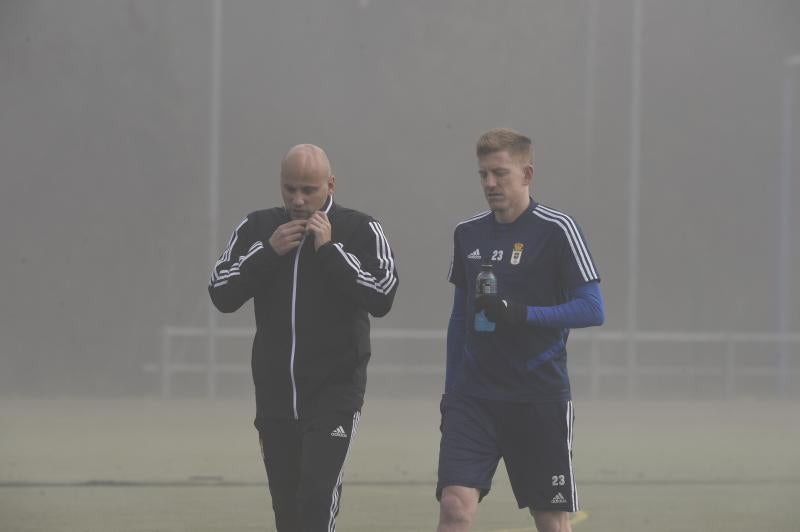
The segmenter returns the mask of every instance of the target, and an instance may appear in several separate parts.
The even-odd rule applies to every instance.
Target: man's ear
[[[533,180],[534,174],[534,166],[531,164],[529,164],[524,167],[524,176],[526,184],[530,186]]]
[[[335,190],[335,175],[331,174],[328,180],[328,190],[329,194],[332,194]]]

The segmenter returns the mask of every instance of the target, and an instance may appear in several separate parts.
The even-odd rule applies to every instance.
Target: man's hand
[[[308,233],[314,236],[314,245],[316,250],[331,240],[331,225],[326,213],[319,211],[315,211],[308,220],[308,224],[307,229]]]
[[[298,219],[288,222],[277,227],[273,233],[269,240],[269,244],[278,255],[281,256],[298,247],[305,233],[308,224],[307,220]]]
[[[512,326],[517,326],[525,323],[527,316],[527,309],[526,305],[515,303],[509,300],[505,300],[496,295],[481,295],[476,300],[476,311],[484,310],[488,319],[498,324],[502,324]]]

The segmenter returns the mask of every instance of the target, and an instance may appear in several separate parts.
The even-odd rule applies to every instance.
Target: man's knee
[[[306,511],[321,509],[329,512],[334,499],[338,500],[341,495],[341,485],[332,486],[329,482],[325,482],[320,479],[305,479],[300,486],[297,495],[298,506]]]
[[[444,523],[455,524],[470,525],[477,510],[478,498],[477,490],[473,488],[468,488],[460,487],[448,487],[443,489],[440,500],[440,507],[441,521]]]
[[[569,513],[562,511],[533,511],[532,509],[531,513],[534,519],[538,532],[571,532],[571,528],[569,520]]]

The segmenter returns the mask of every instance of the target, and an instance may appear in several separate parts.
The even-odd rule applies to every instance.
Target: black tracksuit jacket
[[[214,304],[221,312],[233,312],[252,297],[254,301],[256,328],[251,361],[256,394],[256,421],[278,418],[298,419],[327,411],[361,409],[366,383],[366,368],[371,352],[368,313],[379,318],[390,311],[397,288],[398,280],[394,256],[380,224],[369,215],[334,204],[331,196],[323,208],[331,223],[331,241],[315,251],[313,235],[307,234],[299,248],[279,257],[267,242],[275,229],[290,220],[283,207],[257,211],[248,215],[234,231],[226,248],[214,266],[208,291]]]

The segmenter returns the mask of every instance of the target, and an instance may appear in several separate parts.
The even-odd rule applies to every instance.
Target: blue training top
[[[580,229],[570,216],[531,201],[530,207],[512,223],[498,223],[490,211],[483,212],[459,224],[454,231],[454,248],[449,279],[456,287],[456,303],[463,306],[465,320],[452,319],[448,331],[448,360],[446,390],[489,399],[532,402],[570,399],[571,395],[566,363],[566,343],[570,327],[597,325],[603,321],[603,305],[598,284],[599,276]],[[473,325],[475,290],[475,281],[482,263],[491,263],[498,279],[499,297],[528,305],[527,323],[520,327],[489,333],[475,331]],[[454,307],[454,318],[458,318],[458,308]]]

